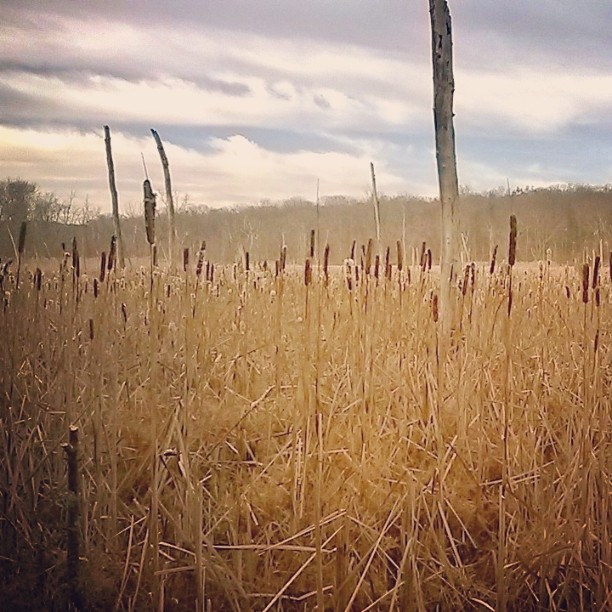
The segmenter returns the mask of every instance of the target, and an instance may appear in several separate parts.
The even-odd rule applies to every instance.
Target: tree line
[[[518,220],[518,259],[525,261],[552,259],[560,263],[583,260],[586,250],[601,249],[606,253],[612,249],[612,186],[563,185],[544,188],[498,189],[480,194],[462,188],[459,203],[459,226],[463,259],[486,261],[497,244],[502,251],[507,243],[509,216],[514,213]],[[359,246],[377,235],[371,198],[322,197],[319,204],[300,198],[274,203],[268,202],[246,207],[214,208],[192,204],[179,207],[176,215],[177,249],[190,248],[194,253],[205,240],[209,258],[220,263],[230,263],[248,251],[252,262],[278,259],[281,245],[287,244],[289,260],[301,263],[309,250],[311,229],[318,235],[318,250],[321,254],[327,242],[331,246],[331,262],[340,263],[351,253],[353,241]],[[8,179],[0,182],[0,257],[10,257],[14,252],[13,242],[22,221],[28,221],[27,257],[54,258],[62,255],[62,243],[67,246],[76,236],[82,257],[97,257],[109,247],[114,225],[110,215],[100,213],[85,200],[86,206],[76,204],[76,197],[63,202],[52,193],[42,191],[32,182]],[[440,213],[437,199],[400,195],[380,195],[381,248],[402,242],[407,253],[421,251],[423,242],[431,249],[434,261],[438,261],[440,252]],[[133,210],[121,219],[123,235],[128,262],[148,255],[143,215]],[[159,242],[158,252],[160,263],[167,255],[167,218],[162,206],[157,218]]]

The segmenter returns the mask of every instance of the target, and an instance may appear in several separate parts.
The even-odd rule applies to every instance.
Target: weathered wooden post
[[[106,154],[109,177],[109,185],[111,193],[113,219],[115,236],[116,236],[117,246],[118,263],[120,268],[124,270],[125,264],[124,242],[123,243],[120,225],[118,197],[115,180],[114,165],[112,156],[110,131],[109,126],[104,126]]]
[[[69,442],[63,445],[66,456],[68,471],[68,491],[66,500],[67,518],[67,579],[70,602],[72,609],[80,610],[84,608],[83,592],[81,583],[80,568],[80,543],[81,537],[80,528],[80,505],[79,501],[80,493],[79,481],[80,477],[79,470],[79,448],[78,427],[71,426],[69,430]]]
[[[434,92],[434,115],[436,150],[442,220],[441,265],[441,279],[440,294],[442,326],[444,330],[449,330],[451,325],[450,298],[450,289],[451,283],[457,272],[457,252],[458,234],[456,217],[458,197],[458,185],[453,118],[454,81],[452,59],[452,29],[450,12],[446,0],[429,0],[432,38],[432,57]]]
[[[172,190],[168,159],[166,154],[160,137],[155,129],[150,129],[155,140],[162,164],[164,174],[169,230],[169,259],[171,268],[174,268],[175,256],[176,229],[175,227],[175,213]]]

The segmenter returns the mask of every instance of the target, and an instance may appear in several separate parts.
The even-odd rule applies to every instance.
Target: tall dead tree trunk
[[[373,199],[375,222],[376,227],[377,245],[377,249],[380,248],[380,206],[376,183],[375,173],[374,166],[373,162],[370,163],[372,185],[373,193]]]
[[[175,222],[175,213],[172,190],[168,159],[164,149],[163,144],[156,130],[150,129],[155,140],[162,164],[164,174],[165,188],[168,214],[169,234],[169,259],[171,268],[174,268],[176,235]]]
[[[105,142],[109,180],[109,185],[111,194],[114,231],[117,241],[118,263],[120,268],[124,270],[125,264],[124,244],[122,238],[119,216],[119,210],[118,195],[116,187],[115,178],[114,165],[112,155],[110,130],[108,126],[104,126]]]
[[[442,221],[441,266],[441,317],[444,329],[449,329],[451,324],[450,301],[450,286],[457,272],[457,253],[458,237],[456,213],[458,197],[458,185],[453,118],[453,105],[454,85],[452,51],[452,29],[450,12],[446,0],[429,0],[432,38],[432,56],[434,91],[434,118],[437,162]]]

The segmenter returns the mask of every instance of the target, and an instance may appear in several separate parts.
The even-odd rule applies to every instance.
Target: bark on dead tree
[[[162,141],[155,129],[150,129],[155,140],[160,157],[163,169],[167,204],[169,229],[169,254],[170,266],[174,268],[176,235],[175,222],[175,213],[172,190],[168,158],[165,152]]]
[[[441,265],[441,312],[443,327],[450,328],[450,286],[457,272],[457,250],[458,236],[456,215],[458,198],[458,185],[453,118],[453,104],[454,86],[452,48],[452,28],[450,12],[446,0],[429,0],[432,38],[432,57],[434,92],[434,115],[436,150],[442,222]]]
[[[124,244],[122,238],[119,216],[119,210],[118,195],[116,187],[115,178],[114,165],[112,155],[110,130],[108,126],[104,126],[105,142],[109,180],[109,185],[111,194],[114,231],[117,242],[117,247],[118,263],[120,268],[124,269],[125,265]]]

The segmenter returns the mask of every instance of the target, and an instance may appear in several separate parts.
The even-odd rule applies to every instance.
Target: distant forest
[[[495,245],[499,245],[499,258],[505,257],[510,214],[518,218],[518,259],[523,261],[552,260],[558,263],[580,262],[594,250],[608,254],[612,248],[612,185],[600,186],[569,185],[544,188],[518,189],[511,193],[501,189],[485,193],[462,192],[459,212],[464,260],[487,261]],[[287,244],[289,261],[301,263],[308,254],[311,230],[318,228],[320,254],[329,242],[331,263],[340,263],[349,256],[353,240],[360,246],[376,235],[372,200],[334,196],[322,198],[319,205],[302,199],[244,207],[219,209],[191,206],[180,206],[176,219],[179,246],[194,251],[206,240],[208,258],[213,262],[230,263],[248,251],[252,262],[278,259],[281,244]],[[78,207],[60,201],[52,194],[41,194],[33,183],[8,179],[0,182],[0,257],[4,260],[14,255],[14,244],[22,221],[27,220],[26,258],[61,258],[62,242],[67,249],[75,237],[82,257],[96,257],[108,249],[113,230],[112,217],[98,213],[87,205]],[[434,263],[439,258],[440,214],[438,200],[402,195],[380,197],[381,247],[391,246],[393,255],[398,240],[403,242],[407,254],[419,251],[424,241],[432,251]],[[122,231],[128,263],[148,254],[143,216],[132,214],[121,219]],[[156,229],[159,261],[164,263],[167,247],[167,221],[163,199],[159,195]]]

